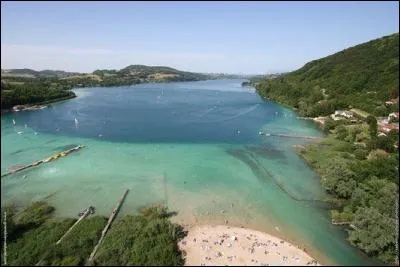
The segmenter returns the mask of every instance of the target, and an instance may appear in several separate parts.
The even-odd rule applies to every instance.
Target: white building
[[[395,119],[399,119],[399,113],[390,113],[388,116],[388,120],[389,122],[391,118]]]
[[[349,111],[340,110],[336,110],[338,111],[335,111],[334,115],[339,116],[337,115],[342,116],[347,118],[351,118],[353,117],[353,113]]]

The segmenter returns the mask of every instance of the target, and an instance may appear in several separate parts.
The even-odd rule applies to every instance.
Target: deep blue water
[[[280,109],[274,104],[267,105],[252,89],[237,87],[233,89],[225,81],[213,81],[221,86],[204,90],[197,90],[204,87],[205,82],[193,83],[184,83],[185,87],[178,88],[177,83],[163,84],[149,84],[111,89],[107,88],[96,88],[90,90],[90,97],[85,97],[59,104],[55,107],[50,107],[39,112],[31,112],[24,114],[15,114],[20,123],[25,123],[35,130],[41,132],[91,138],[100,136],[108,141],[142,142],[175,142],[198,143],[252,143],[259,139],[257,129],[269,122]],[[76,129],[74,118],[77,118],[79,130]],[[81,89],[84,93],[87,89]],[[236,85],[240,85],[240,80]]]

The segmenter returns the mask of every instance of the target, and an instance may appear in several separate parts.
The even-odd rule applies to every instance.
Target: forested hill
[[[395,107],[385,107],[385,101],[398,97],[399,81],[399,33],[396,33],[346,49],[337,53],[308,63],[300,69],[277,78],[265,80],[257,83],[256,88],[262,96],[273,99],[296,108],[302,115],[311,116],[326,115],[331,113],[336,109],[351,107],[359,108],[378,116],[386,116]]]
[[[203,74],[190,72],[181,71],[173,68],[162,66],[130,65],[118,71],[116,70],[97,70],[92,73],[95,76],[100,80],[100,85],[106,86],[119,85],[125,85],[148,82],[159,82],[182,81],[192,81],[205,80],[211,78],[208,76]]]
[[[15,69],[1,70],[1,74],[2,78],[9,77],[25,77],[29,78],[50,77],[56,77],[61,78],[75,75],[79,75],[81,73],[75,72],[69,72],[58,70],[48,70],[36,71],[31,69],[25,68],[23,69]]]

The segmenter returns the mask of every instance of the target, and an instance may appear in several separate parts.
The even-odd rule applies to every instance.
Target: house
[[[390,121],[392,119],[397,119],[398,121],[399,117],[399,112],[395,112],[397,113],[390,113],[388,116],[388,121]]]
[[[339,116],[347,117],[345,118],[351,118],[353,117],[353,113],[349,111],[340,110],[336,110],[338,111],[335,111],[334,115],[336,116],[340,115]]]
[[[393,105],[398,103],[398,98],[394,99],[392,99],[388,101],[385,102],[385,104],[386,106]]]
[[[338,117],[334,114],[331,114],[330,117],[334,120],[336,121],[344,119],[342,117]]]
[[[378,130],[379,132],[388,133],[393,130],[398,131],[399,131],[399,124],[397,123],[390,123],[386,124],[378,124]]]
[[[12,110],[13,108],[13,111],[17,111],[24,110],[26,106],[24,105],[17,105],[13,106]]]

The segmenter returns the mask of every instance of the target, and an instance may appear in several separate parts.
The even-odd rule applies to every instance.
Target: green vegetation
[[[58,219],[53,217],[54,208],[42,202],[38,202],[19,212],[12,206],[2,207],[2,221],[4,221],[4,211],[7,211],[7,257],[8,265],[19,266],[67,265],[72,266],[84,265],[97,242],[108,219],[100,216],[89,217],[80,222],[60,244],[55,244],[76,220],[72,219]],[[182,254],[177,245],[178,239],[183,237],[184,233],[179,225],[172,224],[168,218],[174,213],[169,213],[166,208],[159,206],[152,206],[141,210],[138,215],[127,215],[115,221],[101,244],[92,264],[97,265],[147,265],[151,266],[164,265],[183,265]],[[2,262],[4,256],[2,252]]]
[[[247,81],[243,82],[242,83],[241,85],[242,87],[251,86],[251,82]]]
[[[170,266],[183,265],[182,255],[177,245],[178,239],[184,236],[182,228],[178,225],[171,224],[168,220],[168,215],[166,209],[155,206],[147,209],[142,210],[140,215],[127,215],[121,221],[116,222],[105,239],[104,244],[99,250],[94,261],[94,265],[108,265],[117,266],[121,265]]]
[[[30,78],[12,77],[1,81],[1,109],[9,109],[16,105],[37,104],[50,101],[55,101],[67,99],[75,97],[75,94],[71,91],[66,90],[72,88],[72,86],[59,82],[57,78]]]
[[[386,136],[378,136],[378,126],[376,116],[387,117],[390,112],[398,111],[398,104],[384,105],[387,100],[398,98],[399,78],[399,33],[391,35],[346,49],[333,55],[310,62],[300,69],[273,79],[265,79],[255,84],[259,94],[263,97],[275,100],[295,108],[303,116],[317,117],[330,115],[339,109],[351,109],[359,120],[354,123],[349,120],[335,120],[328,118],[322,128],[328,135],[323,141],[311,144],[297,151],[314,168],[321,178],[321,184],[332,197],[334,208],[331,212],[332,223],[350,225],[348,240],[355,246],[386,263],[394,263],[396,259],[396,201],[399,197],[398,150],[394,145],[399,141],[399,133],[393,130]]]
[[[311,144],[298,152],[304,159],[309,162],[321,177],[321,183],[327,192],[336,198],[336,208],[331,213],[333,223],[349,224],[353,227],[348,230],[349,234],[348,240],[371,256],[377,257],[384,262],[391,263],[395,261],[396,254],[395,250],[396,238],[395,228],[396,224],[396,201],[399,197],[398,187],[399,183],[398,166],[399,155],[393,146],[399,137],[398,132],[393,131],[387,136],[380,137],[372,136],[369,128],[356,125],[348,126],[341,124],[335,127],[330,135],[320,142]],[[353,142],[361,137],[368,142],[382,143],[385,145],[365,146]],[[377,141],[383,138],[385,141]]]
[[[327,57],[310,62],[300,69],[274,79],[266,79],[258,84],[256,88],[261,96],[273,99],[296,108],[301,115],[314,117],[328,115],[339,109],[354,107],[368,112],[376,116],[386,116],[391,112],[399,110],[398,105],[385,106],[385,101],[398,97],[399,83],[399,33],[391,35],[349,48]]]

